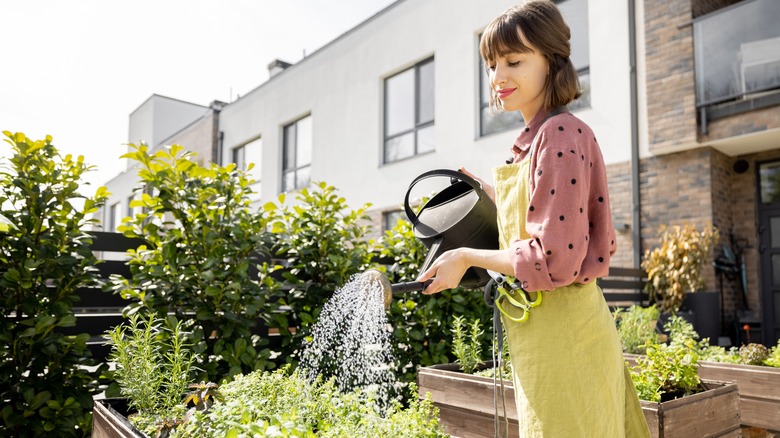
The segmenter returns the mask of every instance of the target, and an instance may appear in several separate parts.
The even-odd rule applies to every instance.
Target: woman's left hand
[[[439,256],[429,269],[422,273],[416,280],[420,282],[433,278],[433,282],[424,289],[423,294],[427,295],[437,293],[443,290],[450,289],[457,287],[466,271],[470,266],[467,261],[467,248],[460,248],[448,251]]]

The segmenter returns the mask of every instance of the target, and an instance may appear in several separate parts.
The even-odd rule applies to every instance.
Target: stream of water
[[[300,366],[301,370],[308,379],[313,380],[320,374],[326,379],[334,376],[337,387],[343,392],[349,392],[357,388],[373,395],[380,407],[386,407],[397,392],[397,383],[394,370],[396,365],[391,348],[391,327],[388,321],[383,302],[383,287],[377,280],[365,275],[354,275],[346,284],[336,291],[331,299],[325,304],[313,329],[311,338],[304,344]]]

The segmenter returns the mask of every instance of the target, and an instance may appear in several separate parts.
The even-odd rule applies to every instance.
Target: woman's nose
[[[503,73],[503,69],[501,69],[497,66],[496,65],[491,73],[491,83],[494,85],[501,85],[505,83],[506,81],[505,75]]]

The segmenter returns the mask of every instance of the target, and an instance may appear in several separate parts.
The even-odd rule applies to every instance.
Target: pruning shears
[[[531,309],[538,306],[542,303],[542,292],[536,292],[536,299],[532,299],[528,292],[523,289],[514,278],[492,271],[487,270],[488,273],[495,282],[497,286],[498,295],[495,299],[494,304],[503,315],[508,319],[515,322],[524,322],[528,319]],[[522,315],[518,317],[511,316],[504,308],[504,301],[517,308],[522,310]]]

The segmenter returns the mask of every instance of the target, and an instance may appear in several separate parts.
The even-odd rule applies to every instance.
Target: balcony
[[[702,134],[707,134],[707,122],[771,106],[780,105],[780,27],[776,24],[780,16],[780,2],[775,0],[748,0],[703,16],[693,21],[696,92],[696,102]]]

